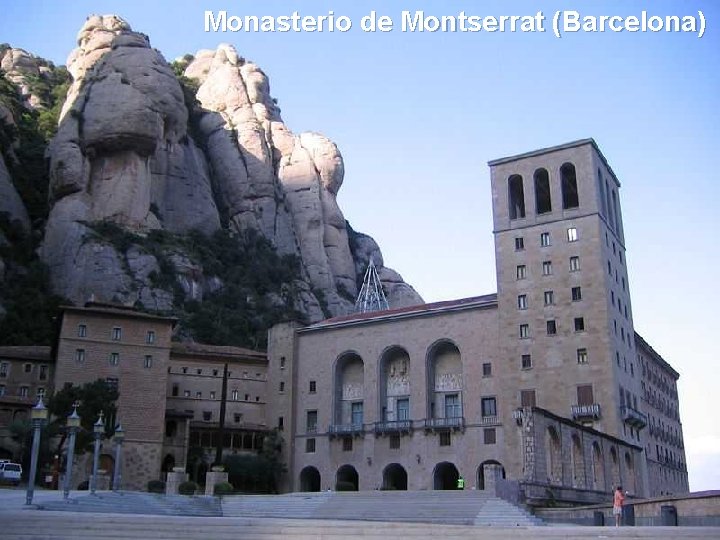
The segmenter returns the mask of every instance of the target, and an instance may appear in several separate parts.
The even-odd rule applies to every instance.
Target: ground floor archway
[[[359,487],[359,477],[355,468],[351,465],[343,465],[338,470],[336,476],[336,484],[335,489],[338,491],[358,491]]]
[[[479,465],[477,472],[477,490],[485,490],[485,474],[487,467],[491,465],[500,467],[500,478],[505,479],[506,477],[506,473],[505,469],[499,461],[493,460],[486,460]]]
[[[457,482],[459,477],[459,473],[455,465],[449,462],[441,462],[435,466],[433,474],[433,489],[438,490],[453,490],[457,489]]]
[[[305,492],[317,492],[321,491],[321,476],[317,468],[312,466],[308,466],[303,468],[300,474],[300,491]]]
[[[407,472],[401,464],[393,463],[385,467],[383,471],[383,481],[382,488],[385,490],[407,490],[408,481]]]

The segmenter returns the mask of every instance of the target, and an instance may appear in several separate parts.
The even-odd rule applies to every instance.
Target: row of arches
[[[546,431],[546,462],[547,479],[550,484],[567,485],[582,489],[591,489],[599,491],[609,491],[613,486],[623,485],[625,489],[631,492],[636,492],[635,477],[635,465],[633,457],[629,450],[625,450],[621,459],[619,450],[615,446],[611,446],[607,456],[598,441],[593,441],[590,447],[590,464],[586,467],[586,455],[580,436],[574,432],[570,437],[570,456],[564,455],[560,434],[554,426],[549,426]]]
[[[462,391],[463,371],[461,353],[456,344],[448,340],[440,340],[429,347],[425,360],[426,388],[426,417],[433,418],[462,417]],[[411,388],[411,371],[413,363],[406,349],[395,344],[382,352],[377,365],[378,377],[367,377],[378,381],[377,393],[373,395],[378,401],[376,422],[402,422],[411,420],[411,397],[414,391],[416,396],[420,394],[417,388]],[[355,351],[347,351],[337,358],[334,371],[334,403],[332,424],[359,426],[365,422],[365,399],[370,396],[365,385],[366,368],[364,359]]]
[[[432,478],[432,490],[453,490],[458,489],[459,470],[452,462],[441,462],[434,467]],[[405,468],[399,463],[390,463],[382,470],[382,483],[378,488],[384,490],[394,490],[403,491],[408,489],[408,474]],[[359,474],[353,465],[345,464],[338,468],[335,475],[334,490],[359,491]],[[299,487],[302,492],[317,492],[322,490],[322,479],[321,474],[315,466],[306,466],[301,471],[299,477]],[[500,468],[502,478],[505,478],[505,470],[500,463],[494,460],[488,460],[480,464],[476,472],[476,489],[485,489],[485,478],[486,468],[492,465]]]
[[[553,207],[550,183],[550,175],[546,168],[538,168],[533,175],[533,183],[535,199],[535,213],[539,215],[552,212]],[[562,200],[562,210],[579,207],[579,198],[576,169],[572,163],[566,162],[559,169]],[[526,217],[526,209],[523,177],[518,174],[513,174],[508,179],[509,219],[520,219]]]

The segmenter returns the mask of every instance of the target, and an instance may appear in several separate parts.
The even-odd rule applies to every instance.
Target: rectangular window
[[[309,393],[316,393],[316,381],[312,380],[313,381],[309,381]]]
[[[19,389],[19,396],[22,397],[27,397],[29,394],[29,387],[25,386],[21,386]]]
[[[184,390],[183,395],[185,397],[189,398],[191,395],[190,390]]]
[[[528,369],[532,368],[532,359],[530,354],[525,354],[521,356],[521,365],[522,369]]]
[[[400,435],[396,434],[391,434],[389,438],[389,448],[392,449],[399,449],[400,447]]]
[[[550,261],[543,261],[542,266],[542,274],[546,276],[552,274],[552,262]]]
[[[152,355],[145,355],[144,360],[144,368],[151,368],[153,360]]]
[[[343,451],[352,451],[353,447],[353,441],[352,437],[343,437],[342,442],[342,447]]]
[[[279,384],[279,392],[284,392],[285,388],[285,382],[283,381],[282,380]]]
[[[518,296],[518,309],[523,310],[527,309],[528,305],[527,300],[527,294],[523,294]]]
[[[553,291],[545,291],[544,294],[544,303],[546,306],[553,305],[554,303],[554,295]]]
[[[278,417],[277,427],[279,431],[282,431],[284,428],[284,418],[285,417],[282,416]]]
[[[481,398],[481,413],[483,417],[492,417],[497,416],[496,397],[487,397],[485,398]]]
[[[574,320],[574,326],[575,332],[581,332],[585,330],[584,317],[575,317]]]
[[[456,418],[461,417],[461,412],[459,396],[458,394],[447,394],[445,397],[445,418]]]
[[[521,390],[521,407],[532,407],[536,406],[536,397],[535,390]]]
[[[576,287],[572,287],[571,291],[572,301],[581,301],[582,299],[582,293],[581,288],[582,287],[578,286]]]
[[[548,232],[542,232],[540,236],[540,245],[544,247],[549,246],[550,246],[551,242],[550,241],[550,233]]]
[[[146,336],[146,343],[150,344],[154,344],[155,342],[155,332],[152,330],[148,330]]]
[[[32,371],[32,365],[31,363],[27,363],[25,364],[24,365],[24,373],[31,373]]]
[[[359,426],[363,424],[363,402],[355,402],[351,404],[351,423],[355,426]]]
[[[516,251],[520,251],[524,250],[524,241],[523,237],[516,237],[515,240],[515,249]]]
[[[519,280],[525,279],[527,277],[526,266],[524,265],[517,265],[516,270],[516,279]]]
[[[396,416],[397,420],[409,420],[409,398],[402,398],[397,400],[397,412]]]
[[[593,393],[593,389],[592,385],[579,385],[577,388],[577,393],[578,405],[585,406],[592,405],[594,402]]]
[[[581,349],[577,349],[577,360],[578,364],[586,364],[588,361],[588,356],[587,349],[585,348],[579,348]]]
[[[572,227],[567,229],[567,236],[568,242],[574,242],[578,240],[578,235],[576,227]]]
[[[6,386],[4,385],[0,385],[0,396],[4,396],[6,393]]]
[[[244,401],[249,401],[250,396],[248,395],[250,394],[244,394]]]
[[[78,337],[86,337],[87,333],[87,328],[86,324],[79,324],[78,327]]]
[[[179,395],[179,388],[178,384],[174,384],[172,385],[171,396],[176,397]]]
[[[231,399],[234,401],[238,401],[239,399],[239,393],[237,389],[233,389],[231,395]]]
[[[555,320],[548,320],[547,322],[546,320],[546,325],[547,335],[554,335],[557,333],[556,322]]]
[[[610,261],[608,259],[607,264],[609,276],[610,274],[612,277],[612,266]]]
[[[202,393],[201,391],[197,391],[195,397],[199,399],[203,398],[202,397]]]
[[[315,445],[316,440],[313,438],[309,438],[307,439],[306,440],[306,445],[305,452],[308,453],[315,453],[316,449],[316,443]]]
[[[117,341],[121,340],[122,336],[122,329],[119,327],[113,327],[111,334],[111,339]]]
[[[280,368],[283,369],[285,368],[286,360],[286,359],[283,355],[280,359]]]
[[[212,418],[212,411],[203,411],[203,420],[206,421],[210,421]]]
[[[44,381],[47,380],[48,376],[48,366],[46,365],[41,365],[39,371],[38,377],[40,381]]]
[[[451,446],[451,434],[449,431],[439,432],[439,446]]]
[[[110,353],[109,357],[109,361],[110,365],[115,366],[119,365],[119,353]]]
[[[85,350],[83,349],[77,349],[75,352],[75,358],[76,362],[81,364],[84,363],[85,359]]]
[[[569,269],[571,272],[580,270],[579,256],[571,256],[569,260]]]
[[[492,376],[492,364],[490,363],[483,363],[482,367],[483,373],[483,377],[488,377]]]
[[[209,397],[213,400],[216,399],[216,392],[214,391],[210,391]]]
[[[1,363],[0,364],[0,378],[7,378],[9,370],[9,363],[5,362]]]
[[[529,338],[530,334],[529,333],[529,324],[523,324],[519,325],[519,337],[522,339]]]
[[[483,431],[483,436],[484,444],[496,444],[496,429],[494,428],[485,428]]]
[[[309,433],[315,433],[317,430],[317,426],[318,414],[317,410],[309,410],[306,414],[306,431]]]

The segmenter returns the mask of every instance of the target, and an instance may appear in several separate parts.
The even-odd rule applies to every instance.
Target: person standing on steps
[[[617,486],[614,493],[613,502],[613,514],[615,518],[615,523],[616,527],[620,526],[622,513],[622,508],[624,503],[625,497],[622,490],[622,486]]]

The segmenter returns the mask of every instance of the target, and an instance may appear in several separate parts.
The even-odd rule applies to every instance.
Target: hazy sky
[[[622,183],[621,193],[635,329],[682,374],[679,385],[691,490],[720,489],[720,424],[718,410],[717,348],[711,347],[720,301],[715,271],[720,267],[715,239],[720,230],[720,185],[716,167],[720,146],[720,4],[712,1],[475,1],[318,1],[314,2],[244,1],[77,1],[3,0],[0,39],[62,65],[75,44],[75,35],[89,13],[122,15],[134,29],[145,33],[168,60],[228,41],[244,56],[258,63],[269,76],[273,95],[278,99],[287,125],[295,131],[320,131],[337,143],[345,159],[345,182],[339,196],[340,207],[354,228],[376,238],[387,262],[429,302],[496,291],[488,160],[587,137],[594,137]],[[535,15],[540,9],[549,20],[556,10],[578,10],[584,15],[696,15],[702,10],[706,20],[705,35],[670,33],[575,33],[555,38],[548,20],[545,33],[403,33],[399,27],[403,9],[437,15]],[[352,18],[353,28],[347,33],[205,33],[204,11],[226,10],[233,15],[328,15],[329,11]],[[362,32],[359,19],[373,10],[391,17],[398,28],[388,33]]]

